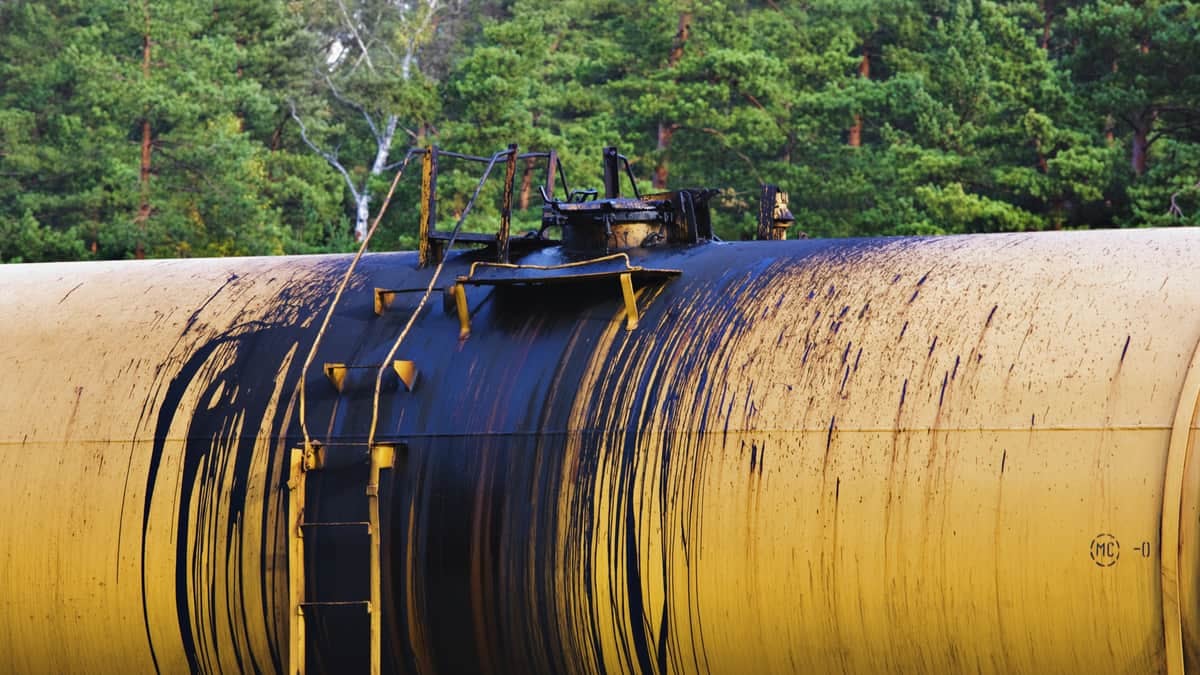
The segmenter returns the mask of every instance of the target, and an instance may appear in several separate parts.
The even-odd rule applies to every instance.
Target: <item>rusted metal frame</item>
[[[552,157],[561,174],[561,167],[554,152],[541,152],[520,154],[515,151],[516,144],[512,144],[508,149],[498,152],[489,159],[445,151],[434,147],[426,156],[423,170],[421,231],[420,236],[419,264],[423,267],[443,259],[446,251],[452,248],[464,220],[499,157],[508,157],[511,168],[506,167],[505,193],[507,206],[505,212],[511,221],[511,185],[514,179],[516,160],[528,157]],[[488,165],[478,183],[475,192],[451,234],[450,240],[434,239],[433,233],[445,234],[436,230],[436,178],[438,171],[437,157],[452,157],[474,161],[487,161]],[[496,237],[505,260],[507,258],[508,239],[502,216],[501,233]]]
[[[515,143],[509,145],[503,188],[500,228],[497,238],[497,262],[507,263],[509,258],[509,244],[513,195],[516,166],[518,158],[518,147]]]
[[[483,163],[489,162],[491,158],[470,155],[439,149],[439,154],[445,157],[447,157]]]
[[[562,168],[555,150],[548,151],[536,151],[521,153],[517,155],[517,159],[547,159],[547,176],[544,186],[546,196],[552,198],[556,180],[556,172],[562,174]]]

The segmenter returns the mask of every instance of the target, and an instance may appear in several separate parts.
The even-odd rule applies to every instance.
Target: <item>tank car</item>
[[[0,268],[0,476],[0,670],[7,672],[463,672],[1182,673],[1200,668],[1200,352],[1200,233],[1195,229],[1022,233],[920,238],[781,240],[789,221],[782,196],[763,198],[761,241],[719,242],[710,237],[704,189],[621,197],[619,154],[606,155],[605,194],[545,192],[543,232],[510,237],[507,207],[496,234],[439,230],[434,217],[437,150],[417,152],[424,174],[421,251],[411,253],[21,265]],[[485,160],[505,169],[508,195],[519,155],[514,147]]]

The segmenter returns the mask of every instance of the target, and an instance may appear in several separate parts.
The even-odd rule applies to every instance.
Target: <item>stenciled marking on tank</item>
[[[1111,567],[1119,562],[1121,550],[1119,540],[1111,534],[1106,533],[1102,533],[1093,538],[1089,546],[1089,553],[1092,560],[1097,566],[1102,568]]]

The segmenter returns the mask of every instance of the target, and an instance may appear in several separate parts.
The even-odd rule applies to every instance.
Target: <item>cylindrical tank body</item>
[[[680,270],[679,277],[638,288],[639,326],[627,331],[619,284],[606,280],[541,288],[469,288],[470,336],[436,292],[396,354],[419,373],[412,390],[385,377],[376,438],[399,448],[395,466],[383,473],[383,666],[389,672],[809,672],[1180,673],[1200,667],[1199,555],[1200,231],[1174,230],[994,235],[917,239],[729,243],[659,251],[633,264]],[[301,397],[310,437],[329,447],[365,447],[374,410],[374,377],[433,275],[408,253],[364,256],[300,386],[301,370],[349,256],[35,265],[0,267],[0,477],[0,672],[280,671],[288,669],[288,454],[301,444]],[[352,545],[312,537],[307,587],[355,594],[368,570]],[[352,617],[311,621],[309,669],[363,667],[365,643]],[[355,519],[362,482],[330,473],[308,504],[307,520]],[[372,366],[347,369],[339,390],[321,372],[325,363]],[[439,290],[478,257],[450,257]],[[375,287],[395,292],[377,317]]]

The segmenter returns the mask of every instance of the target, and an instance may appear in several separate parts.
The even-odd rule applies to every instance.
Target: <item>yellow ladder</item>
[[[313,441],[305,447],[292,449],[289,459],[289,604],[290,628],[289,671],[294,675],[304,675],[306,669],[307,639],[305,629],[306,611],[311,608],[334,606],[361,606],[367,611],[369,619],[369,658],[371,675],[380,675],[382,659],[381,546],[379,495],[379,480],[382,469],[391,469],[395,466],[396,448],[390,444],[375,444],[369,448],[369,470],[365,492],[368,508],[368,520],[364,522],[309,522],[305,520],[308,472],[330,468],[328,449]],[[306,600],[307,582],[305,571],[305,529],[323,527],[364,527],[369,540],[369,598],[365,600],[324,602]]]

